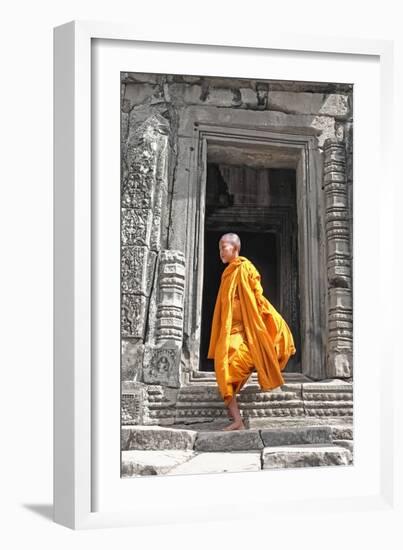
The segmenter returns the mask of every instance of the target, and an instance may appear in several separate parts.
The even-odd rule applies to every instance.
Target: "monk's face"
[[[220,257],[223,263],[227,263],[229,262],[238,256],[238,250],[235,244],[230,240],[225,239],[221,239],[219,242],[219,249]]]

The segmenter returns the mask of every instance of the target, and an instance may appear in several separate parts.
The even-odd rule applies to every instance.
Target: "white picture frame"
[[[346,512],[395,513],[397,472],[394,424],[391,420],[397,415],[396,398],[390,390],[393,368],[397,368],[397,354],[392,347],[386,350],[371,338],[371,325],[364,293],[370,291],[373,311],[391,312],[394,273],[384,267],[393,261],[393,201],[395,181],[393,177],[393,41],[270,33],[267,37],[215,39],[206,35],[205,42],[191,42],[186,32],[154,36],[129,24],[74,21],[56,28],[54,34],[54,183],[54,240],[55,244],[54,285],[54,520],[73,529],[217,520],[238,521],[275,514],[312,514],[342,510]],[[116,92],[108,89],[106,77],[121,71],[158,72],[157,61],[166,73],[202,74],[202,64],[209,64],[213,75],[227,55],[239,55],[247,59],[251,71],[267,55],[272,55],[273,65],[266,78],[284,71],[285,59],[294,67],[294,79],[299,80],[296,67],[306,60],[305,80],[312,80],[308,74],[323,71],[323,81],[338,81],[325,75],[324,65],[333,64],[335,72],[358,58],[362,71],[353,78],[364,100],[364,84],[377,77],[380,87],[372,90],[372,121],[366,120],[370,106],[364,102],[355,102],[355,147],[356,155],[354,191],[360,199],[366,179],[368,212],[354,199],[355,241],[360,243],[360,252],[354,249],[355,289],[355,313],[361,322],[354,335],[357,364],[354,393],[361,406],[354,411],[355,447],[355,466],[348,468],[311,468],[266,472],[259,478],[260,472],[165,477],[121,480],[118,471],[120,402],[119,367],[116,343],[119,326],[105,324],[107,318],[116,321],[119,310],[116,300],[116,270],[111,269],[119,249],[119,236],[116,232],[116,217],[107,215],[117,195],[109,195],[105,185],[98,193],[97,178],[116,177],[116,162],[119,157],[119,138],[113,148],[119,103],[111,105],[110,114],[93,130],[100,103]],[[110,163],[104,166],[101,176],[93,150],[104,151],[105,127],[111,140]],[[368,413],[374,433],[372,439],[360,432],[364,412],[369,412],[375,403],[377,410]],[[248,76],[241,64],[225,64],[225,76]],[[389,364],[387,383],[380,371],[382,360]],[[223,494],[234,503],[237,495],[239,505],[223,506]],[[364,274],[373,264],[371,282],[364,283]],[[134,55],[131,47],[138,48],[135,66],[127,66]],[[364,384],[362,364],[366,363],[370,375]],[[102,97],[94,99],[95,87],[101,82]],[[376,185],[383,166],[382,194]],[[169,61],[161,58],[161,48],[169,49]],[[100,344],[100,336],[110,329],[112,334]],[[189,54],[195,69],[189,73]],[[366,151],[368,156],[366,167],[361,154]],[[368,127],[373,129],[372,140],[368,139]],[[371,343],[371,352],[366,351],[366,344]],[[264,486],[271,490],[252,490]]]

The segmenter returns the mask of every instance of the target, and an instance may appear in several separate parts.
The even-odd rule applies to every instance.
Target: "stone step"
[[[332,428],[329,426],[323,425],[325,426],[312,426],[288,428],[267,428],[259,431],[265,447],[305,444],[333,444]]]
[[[131,450],[122,452],[122,477],[135,477],[149,475],[173,475],[211,473],[237,472],[254,471],[270,469],[324,466],[349,465],[353,463],[352,453],[347,448],[337,445],[328,445],[306,444],[304,445],[296,445],[265,447],[258,451],[252,451],[200,452],[192,450],[164,450],[160,451],[142,450]]]
[[[307,467],[312,466],[348,465],[352,464],[352,454],[350,450],[344,447],[337,445],[319,445],[308,444],[304,445],[274,446],[264,448],[262,454],[262,469]]]
[[[239,431],[231,431],[225,432],[221,431],[199,432],[196,439],[194,448],[196,451],[207,452],[240,451],[261,450],[264,446],[259,430],[241,430]]]
[[[285,432],[289,429],[293,429],[298,427],[313,428],[326,427],[330,428],[331,434],[333,441],[338,440],[353,440],[353,427],[352,418],[320,418],[314,419],[310,418],[300,419],[284,419],[266,419],[250,420],[246,423],[248,428],[258,428],[262,430],[274,428],[279,429]],[[194,425],[191,429],[197,429]]]
[[[160,426],[137,426],[133,427],[127,426],[122,426],[121,433],[121,450],[188,450],[194,448],[197,432],[193,430],[169,428]]]
[[[299,418],[289,418],[284,417],[280,418],[272,418],[244,419],[245,426],[249,429],[282,428],[330,426],[332,430],[333,438],[340,439],[352,439],[353,425],[352,417],[332,418],[311,418],[307,417]],[[220,430],[229,424],[229,419],[226,417],[217,419],[207,419],[202,421],[187,423],[179,423],[172,425],[172,428],[179,429],[190,429],[198,432],[203,431],[209,431]]]
[[[194,450],[200,452],[208,452],[243,451],[260,450],[264,447],[282,446],[304,444],[331,444],[338,441],[352,440],[352,426],[338,425],[305,425],[270,427],[263,427],[259,429],[250,429],[235,431],[222,431],[215,422],[214,428],[198,430],[192,430],[181,428],[154,426],[123,426],[121,432],[121,451],[136,450],[142,451],[151,450]]]
[[[353,413],[353,386],[351,382],[335,379],[317,382],[289,381],[282,386],[269,391],[262,391],[256,381],[248,382],[238,397],[239,406],[244,419],[252,423],[268,419],[302,419],[306,418],[317,419],[338,418],[342,419],[351,418]],[[125,383],[122,392],[122,422],[127,425],[161,425],[188,424],[225,418],[226,411],[215,381],[201,381],[178,388],[170,388],[157,385],[147,385],[140,383]]]

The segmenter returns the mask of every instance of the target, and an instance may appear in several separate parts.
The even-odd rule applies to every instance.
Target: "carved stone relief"
[[[183,318],[185,275],[185,259],[182,251],[172,250],[163,250],[160,255],[158,282],[158,295],[155,322],[150,324],[153,331],[149,336],[149,342],[146,348],[143,367],[143,378],[144,382],[175,387],[180,387],[180,368],[183,337]]]
[[[146,420],[148,411],[147,402],[147,389],[145,385],[140,383],[131,384],[130,391],[122,392],[121,401],[121,416],[123,425],[141,424]]]
[[[131,347],[140,347],[136,352],[132,350],[125,359],[125,366],[123,373],[123,380],[132,380],[139,376],[143,361],[143,351],[147,330],[147,319],[157,260],[161,245],[161,219],[163,207],[167,205],[168,183],[167,158],[169,154],[169,122],[158,113],[150,116],[143,122],[130,129],[128,136],[123,148],[123,162],[124,168],[121,195],[121,333],[123,338],[136,338]]]
[[[142,338],[144,337],[144,319],[143,315],[146,307],[146,300],[145,296],[126,293],[122,293],[121,310],[121,332],[122,336],[128,336]]]
[[[123,297],[127,294],[141,295],[148,298],[153,277],[155,260],[160,247],[161,204],[166,204],[167,189],[168,185],[166,157],[168,153],[168,135],[169,130],[168,121],[159,115],[154,115],[134,129],[128,138],[125,159],[128,170],[122,186],[122,252],[121,256],[122,280],[122,289]],[[149,302],[140,302],[140,308],[147,307]],[[145,308],[141,312],[145,317]]]
[[[143,370],[143,382],[150,384],[159,384],[165,386],[176,387],[180,386],[179,374],[180,352],[180,346],[160,347],[148,346],[145,351]]]

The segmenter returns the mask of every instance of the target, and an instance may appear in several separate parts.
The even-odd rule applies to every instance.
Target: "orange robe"
[[[222,275],[213,316],[208,358],[214,359],[214,365],[219,391],[226,404],[231,400],[247,381],[251,373],[256,369],[260,388],[265,391],[281,386],[285,382],[281,372],[285,367],[290,357],[296,352],[292,334],[286,322],[264,296],[259,273],[253,264],[244,256],[239,256],[228,264]]]

